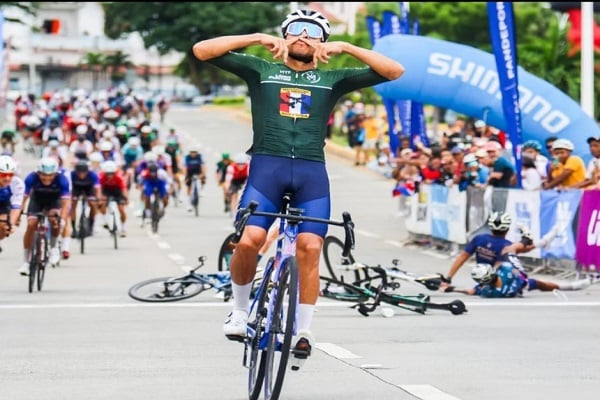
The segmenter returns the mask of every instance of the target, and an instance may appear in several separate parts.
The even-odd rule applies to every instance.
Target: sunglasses
[[[14,173],[8,172],[9,173],[4,172],[0,172],[0,178],[12,178],[14,175]]]
[[[287,29],[286,34],[291,34],[295,36],[300,36],[304,30],[306,32],[308,37],[314,39],[321,39],[324,37],[323,33],[324,33],[321,27],[312,23],[307,22],[303,21],[298,21],[290,23]]]

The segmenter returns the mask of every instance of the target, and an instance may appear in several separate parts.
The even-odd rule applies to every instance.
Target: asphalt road
[[[130,210],[129,233],[114,250],[108,234],[101,232],[89,240],[86,254],[79,254],[76,240],[72,244],[72,257],[48,272],[42,292],[27,293],[26,280],[15,271],[22,262],[21,230],[3,242],[0,259],[0,400],[128,399],[246,399],[247,372],[242,365],[242,346],[224,339],[221,324],[231,305],[207,292],[188,300],[165,305],[140,303],[129,298],[126,290],[137,281],[154,277],[179,275],[201,255],[209,257],[205,271],[216,271],[217,248],[232,228],[231,218],[223,212],[220,189],[210,173],[197,219],[188,213],[183,205],[168,208],[157,235],[151,235]],[[281,399],[421,399],[425,400],[576,399],[597,399],[600,392],[599,368],[600,288],[593,286],[581,292],[566,292],[566,298],[549,293],[529,292],[524,298],[504,300],[483,300],[462,295],[428,292],[434,301],[464,300],[469,312],[456,317],[445,311],[431,310],[424,315],[397,308],[393,318],[383,318],[378,311],[366,318],[344,303],[320,298],[313,324],[318,349],[301,370],[287,374]],[[452,260],[446,255],[403,246],[407,234],[402,217],[396,217],[396,199],[391,198],[391,182],[329,149],[328,164],[332,187],[333,217],[340,216],[342,211],[351,211],[357,234],[356,258],[364,263],[389,265],[394,257],[402,260],[402,266],[415,273],[446,272]],[[184,144],[201,144],[211,169],[222,151],[234,153],[247,149],[251,139],[251,125],[240,114],[211,107],[174,107],[167,116],[167,123],[184,135]],[[460,285],[470,285],[469,268],[462,268],[454,282]],[[34,159],[19,152],[18,157],[25,172],[33,168]],[[428,290],[403,282],[400,292],[414,294]],[[340,228],[332,227],[329,233],[341,235]]]

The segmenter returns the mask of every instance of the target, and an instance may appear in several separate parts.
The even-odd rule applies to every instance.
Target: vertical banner
[[[426,147],[430,147],[429,139],[427,135],[426,119],[425,118],[423,104],[415,101],[411,101],[411,110],[410,129],[411,145],[414,150],[414,140],[416,136]],[[415,19],[413,26],[413,30],[412,35],[419,35],[419,22]]]
[[[0,108],[4,108],[6,105],[7,85],[3,82],[8,81],[8,60],[5,60],[5,55],[7,54],[7,50],[5,50],[4,33],[4,24],[5,20],[3,10],[0,9]],[[0,123],[4,123],[5,114],[2,112],[0,115]]]
[[[388,122],[388,131],[390,150],[391,154],[395,156],[399,156],[398,155],[399,142],[398,133],[396,129],[397,122],[396,115],[396,101],[392,99],[383,97],[382,101],[384,106],[386,110],[386,114]]]
[[[600,190],[586,190],[583,194],[582,200],[580,205],[576,245],[576,253],[575,257],[576,261],[588,269],[591,266],[595,266],[596,270],[600,270]]]
[[[449,188],[444,185],[434,184],[431,187],[430,201],[431,223],[431,235],[435,238],[444,240],[448,240],[449,236],[449,222],[448,220],[449,210],[447,206],[448,202]]]
[[[550,257],[568,259],[573,259],[575,255],[575,242],[573,229],[573,225],[578,209],[582,195],[583,190],[570,190],[562,191],[546,190],[540,192],[540,201],[542,205],[539,216],[540,224],[540,235],[544,235],[553,229],[557,229],[558,233],[554,239],[547,248],[541,250],[541,255],[543,258]]]
[[[508,133],[512,146],[512,150],[516,168],[517,187],[521,189],[521,117],[519,100],[516,39],[514,25],[514,16],[512,2],[487,2],[487,8],[491,41],[496,63],[502,99],[502,105]]]
[[[367,16],[366,19],[366,23],[369,34],[370,42],[371,42],[371,46],[374,46],[375,42],[381,37],[381,24],[377,18],[373,16]]]

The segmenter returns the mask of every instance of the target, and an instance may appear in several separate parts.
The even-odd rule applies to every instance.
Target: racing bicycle
[[[106,199],[107,202],[106,211],[109,215],[109,222],[105,227],[109,232],[113,240],[114,249],[118,249],[118,227],[117,216],[119,215],[118,206],[118,199],[114,197],[110,196]]]
[[[91,228],[90,214],[91,210],[88,204],[88,198],[82,195],[79,199],[80,205],[79,209],[80,213],[77,226],[77,229],[75,233],[75,237],[77,237],[80,243],[80,253],[84,255],[85,247],[85,239],[90,235],[92,226]]]
[[[279,229],[275,255],[269,258],[264,271],[264,277],[251,303],[246,338],[230,337],[232,339],[242,341],[244,345],[243,364],[248,370],[248,391],[250,400],[258,399],[262,391],[266,400],[277,400],[281,392],[290,353],[297,358],[305,358],[307,354],[301,354],[291,349],[292,339],[297,332],[296,313],[298,301],[298,268],[296,256],[296,244],[299,224],[303,221],[309,221],[330,224],[344,227],[346,236],[346,254],[354,245],[353,223],[349,213],[343,213],[343,222],[304,216],[301,209],[290,207],[291,195],[287,193],[283,197],[281,213],[274,213],[257,211],[258,202],[251,202],[248,207],[239,210],[236,225],[234,243],[239,242],[248,219],[253,215],[280,218]],[[299,368],[292,365],[293,370]]]
[[[213,273],[201,273],[197,271],[204,266],[206,259],[205,255],[198,258],[198,266],[189,270],[183,275],[175,277],[164,277],[148,279],[137,283],[130,287],[127,294],[133,299],[144,302],[152,302],[157,303],[178,301],[191,298],[207,290],[215,290],[217,296],[222,296],[225,302],[229,301],[232,297],[231,278],[229,271]],[[262,275],[259,270],[254,282],[256,288],[262,278]]]
[[[49,219],[54,218],[58,219],[59,215],[48,216],[47,211],[36,213],[37,222],[34,237],[33,246],[31,250],[31,255],[29,265],[29,270],[28,289],[29,293],[33,292],[36,287],[38,291],[42,290],[46,269],[49,259]]]
[[[327,236],[324,242],[324,256],[327,268],[332,276],[319,276],[322,283],[321,296],[337,300],[354,302],[353,308],[357,308],[362,315],[367,316],[383,303],[423,314],[429,309],[437,309],[450,311],[453,315],[459,315],[467,311],[465,304],[460,300],[454,300],[448,303],[434,303],[429,296],[422,293],[415,295],[402,295],[394,291],[400,288],[399,280],[411,282],[424,286],[430,290],[437,291],[445,278],[442,274],[436,274],[419,276],[397,268],[399,261],[393,260],[394,268],[385,268],[379,265],[371,266],[356,262],[351,253],[344,254],[344,243],[335,236]]]
[[[199,216],[199,206],[201,186],[200,178],[198,174],[193,174],[191,178],[191,184],[190,203],[193,209],[195,216]]]

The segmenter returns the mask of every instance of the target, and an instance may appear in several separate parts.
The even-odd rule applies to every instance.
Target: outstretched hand
[[[276,37],[268,35],[264,35],[261,39],[261,43],[272,55],[274,59],[282,59],[283,63],[287,62],[289,41],[286,41],[286,39]]]

